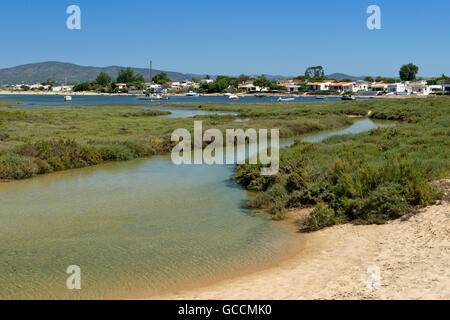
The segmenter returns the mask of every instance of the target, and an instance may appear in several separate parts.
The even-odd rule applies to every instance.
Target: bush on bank
[[[288,208],[316,206],[305,222],[307,229],[316,230],[339,223],[350,222],[360,224],[382,223],[400,217],[417,206],[425,206],[433,204],[442,197],[442,193],[431,186],[429,182],[434,179],[449,177],[450,135],[450,100],[428,100],[415,104],[402,101],[390,101],[383,105],[370,116],[376,119],[395,119],[399,121],[395,127],[376,129],[356,135],[335,136],[316,144],[298,142],[292,147],[282,150],[280,154],[280,170],[276,176],[260,176],[260,165],[238,165],[235,177],[236,182],[248,189],[260,192],[254,200],[250,203],[252,207],[265,209],[278,218]]]

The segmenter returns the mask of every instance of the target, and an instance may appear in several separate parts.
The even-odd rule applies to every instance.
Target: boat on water
[[[266,96],[263,94],[255,94],[254,96],[258,98],[263,98]]]
[[[295,98],[285,98],[279,97],[277,101],[280,102],[290,102],[295,101]]]
[[[341,97],[341,100],[356,100],[356,97],[353,95],[345,95]]]
[[[235,95],[229,95],[229,99],[232,100],[239,100],[240,99],[239,96]]]
[[[191,91],[189,91],[189,92],[185,94],[185,96],[196,97],[200,96],[199,93]]]
[[[326,98],[322,96],[315,96],[315,99],[322,100]]]
[[[137,99],[142,100],[151,100],[149,101],[158,100],[168,100],[169,98],[168,96],[159,94],[147,94],[143,96],[137,96]]]
[[[68,95],[64,96],[64,101],[72,101],[72,97]]]

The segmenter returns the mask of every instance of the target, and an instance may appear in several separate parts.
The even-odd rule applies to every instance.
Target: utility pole
[[[150,60],[150,68],[149,72],[150,70],[149,74],[150,78],[150,82],[152,82],[152,60]]]

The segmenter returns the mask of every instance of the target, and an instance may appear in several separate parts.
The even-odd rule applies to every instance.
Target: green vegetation
[[[73,91],[77,92],[82,91],[94,91],[99,92],[114,93],[127,92],[127,89],[123,90],[116,87],[116,82],[121,83],[125,83],[129,89],[141,89],[145,81],[143,76],[140,74],[135,74],[133,69],[129,67],[125,68],[127,69],[122,69],[119,73],[117,79],[113,78],[106,73],[102,72],[96,77],[95,81],[79,83],[74,86]]]
[[[172,79],[168,78],[167,73],[163,72],[162,73],[155,75],[152,79],[153,82],[159,84],[164,84],[168,82],[171,82],[171,80]]]
[[[372,100],[318,103],[264,104],[231,104],[183,105],[209,111],[239,111],[239,118],[251,118],[246,122],[235,122],[236,117],[228,115],[202,115],[194,118],[203,121],[204,130],[213,127],[223,131],[227,128],[280,128],[280,138],[286,138],[323,130],[345,127],[353,122],[347,115],[365,116],[371,110],[371,119],[396,121],[394,127],[377,129],[356,135],[335,136],[314,144],[296,141],[294,145],[281,151],[279,174],[272,176],[260,176],[260,165],[238,165],[235,180],[249,190],[258,191],[258,195],[249,203],[253,207],[266,209],[277,218],[282,218],[285,208],[316,207],[304,223],[307,229],[314,230],[343,222],[364,223],[381,223],[401,216],[415,207],[430,205],[442,195],[429,184],[431,180],[449,176],[450,96],[422,99]],[[156,116],[167,113],[155,110],[144,110],[136,106],[113,106],[57,108],[12,108],[12,103],[0,102],[0,179],[21,179],[48,172],[93,165],[107,161],[126,160],[170,152],[173,145],[169,137],[175,128],[193,129],[193,119],[162,118]]]
[[[92,165],[106,161],[126,160],[170,152],[173,144],[170,140],[171,133],[177,128],[194,128],[192,119],[163,118],[157,116],[166,114],[170,112],[154,110],[144,110],[137,106],[70,107],[66,108],[12,108],[13,103],[0,102],[0,179],[14,179],[27,178],[37,174]],[[194,104],[189,106],[211,111],[226,110],[241,112],[239,117],[252,119],[247,122],[235,122],[236,117],[227,115],[211,115],[195,116],[202,121],[205,129],[212,127],[224,130],[228,128],[280,128],[280,137],[288,137],[311,132],[350,125],[351,121],[345,114],[365,114],[367,110],[350,104],[334,103],[329,105],[301,104],[266,104],[244,105],[214,104],[199,106]]]
[[[416,79],[416,76],[419,70],[419,67],[411,63],[404,65],[400,68],[399,75],[401,80],[406,81],[411,81]]]
[[[442,195],[428,183],[432,180],[449,176],[450,130],[450,100],[447,96],[423,99],[406,99],[385,101],[360,101],[351,104],[372,111],[371,119],[396,120],[396,127],[376,129],[356,135],[333,136],[320,143],[311,144],[297,141],[295,145],[282,151],[280,155],[280,172],[274,176],[261,176],[259,172],[260,165],[237,165],[236,181],[248,189],[260,192],[250,205],[257,208],[263,208],[280,218],[286,208],[309,206],[316,206],[312,213],[305,222],[306,229],[315,230],[332,225],[350,221],[354,223],[382,223],[401,216],[416,206],[425,206],[433,203]]]

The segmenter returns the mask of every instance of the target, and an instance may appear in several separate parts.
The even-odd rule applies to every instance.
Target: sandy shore
[[[150,299],[309,299],[450,299],[450,207],[449,198],[450,180],[444,180],[439,184],[447,190],[446,198],[436,205],[422,209],[412,216],[394,221],[384,225],[357,226],[349,224],[332,227],[317,232],[299,235],[299,241],[306,241],[305,249],[293,259],[283,262],[279,266],[238,278],[215,284],[211,286],[187,291],[182,291],[162,296],[150,297]],[[369,265],[380,269],[380,289],[367,287]]]

